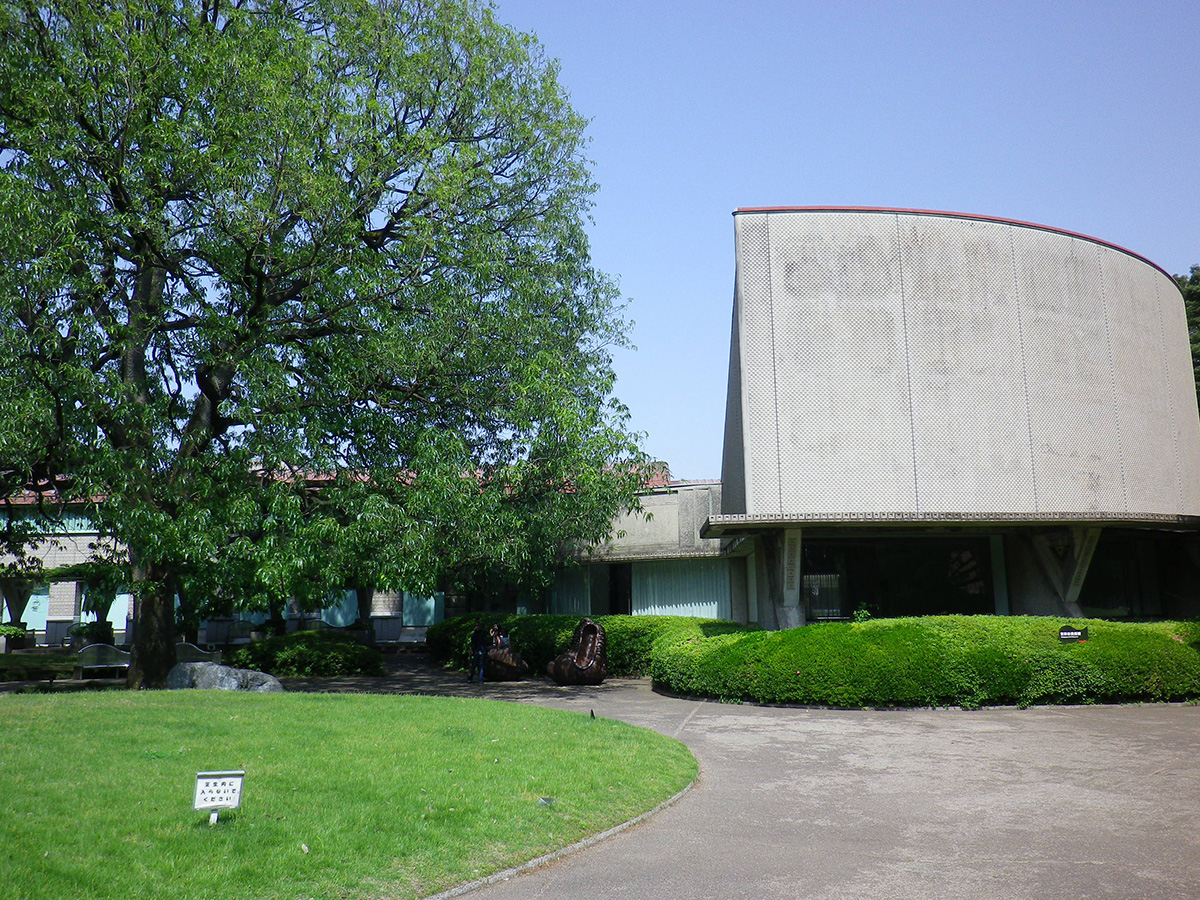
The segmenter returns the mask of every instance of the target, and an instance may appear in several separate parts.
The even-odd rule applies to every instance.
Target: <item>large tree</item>
[[[94,502],[97,522],[128,549],[136,599],[132,685],[160,686],[173,659],[173,603],[181,580],[204,570],[246,574],[277,591],[324,588],[359,565],[373,582],[427,587],[454,566],[486,558],[517,569],[546,567],[546,548],[603,538],[615,510],[631,504],[641,458],[612,393],[609,348],[625,338],[615,287],[590,261],[584,227],[593,187],[583,154],[583,128],[535,39],[498,25],[489,6],[463,0],[0,0],[0,423],[0,469]],[[534,542],[522,531],[536,508],[553,524]]]

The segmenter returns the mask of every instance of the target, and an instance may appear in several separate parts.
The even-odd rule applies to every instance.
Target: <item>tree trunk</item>
[[[354,580],[351,585],[356,592],[357,604],[357,619],[368,624],[371,620],[371,614],[375,589],[373,583],[362,580]]]
[[[176,662],[174,618],[174,590],[164,573],[133,565],[136,598],[135,605],[134,634],[127,685],[132,689],[160,689],[166,687],[167,675]]]
[[[357,620],[364,626],[366,637],[364,643],[369,646],[374,646],[376,641],[373,619],[371,617],[375,588],[372,582],[356,580],[353,585],[356,593],[358,607]]]

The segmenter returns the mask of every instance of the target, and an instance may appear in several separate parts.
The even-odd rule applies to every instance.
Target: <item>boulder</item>
[[[260,692],[281,692],[285,690],[281,683],[274,676],[253,670],[245,669],[237,669],[210,662],[190,662],[176,664],[168,674],[167,685],[169,689],[234,690]]]

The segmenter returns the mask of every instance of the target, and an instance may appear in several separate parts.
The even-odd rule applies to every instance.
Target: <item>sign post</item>
[[[237,809],[240,805],[243,781],[245,774],[244,770],[234,771],[197,772],[193,806],[194,810],[211,809],[209,825],[217,824],[219,809]]]
[[[1086,642],[1088,639],[1088,630],[1086,627],[1082,628],[1077,628],[1073,626],[1062,626],[1059,631],[1059,639],[1060,643],[1073,643]]]

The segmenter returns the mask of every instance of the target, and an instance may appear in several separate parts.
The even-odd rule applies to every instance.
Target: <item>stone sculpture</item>
[[[608,676],[608,664],[606,650],[606,635],[602,626],[585,617],[576,628],[568,651],[554,659],[547,667],[547,674],[559,685],[599,685]]]

